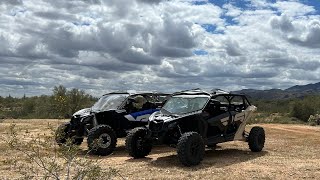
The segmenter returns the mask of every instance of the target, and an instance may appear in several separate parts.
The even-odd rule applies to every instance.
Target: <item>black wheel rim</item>
[[[104,133],[100,135],[98,139],[98,143],[99,147],[104,148],[108,148],[111,144],[111,136],[109,134],[105,133]]]

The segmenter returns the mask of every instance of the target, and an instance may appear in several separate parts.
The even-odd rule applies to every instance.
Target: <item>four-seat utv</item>
[[[256,110],[255,106],[251,105],[245,95],[229,93],[221,90],[217,90],[208,92],[198,89],[174,93],[168,101],[164,105],[161,110],[154,113],[149,117],[149,122],[147,126],[135,128],[129,132],[126,138],[126,148],[130,156],[137,158],[141,158],[147,156],[150,152],[153,145],[164,144],[171,146],[176,147],[179,160],[183,165],[190,166],[199,164],[203,158],[205,153],[205,146],[213,148],[219,143],[238,140],[248,142],[250,150],[257,153],[263,149],[265,141],[265,133],[262,127],[254,126],[248,134],[245,130],[246,123],[252,114],[252,112]]]
[[[147,124],[149,116],[154,112],[159,111],[160,107],[162,106],[168,95],[166,94],[148,92],[142,93],[138,93],[134,91],[128,92],[115,92],[103,95],[91,108],[86,108],[74,113],[69,123],[60,125],[56,131],[56,142],[61,145],[67,142],[67,139],[71,139],[72,143],[79,145],[82,143],[84,137],[87,137],[88,148],[91,153],[101,155],[107,155],[113,152],[116,146],[117,137],[124,137],[127,135],[127,131],[137,127],[143,126]]]

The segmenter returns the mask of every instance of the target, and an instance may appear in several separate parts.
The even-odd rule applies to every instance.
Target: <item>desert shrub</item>
[[[52,95],[45,95],[29,97],[24,96],[21,98],[14,98],[10,96],[3,98],[0,95],[0,117],[13,118],[34,118],[47,119],[51,118],[55,119],[58,118],[60,119],[69,116],[78,110],[84,108],[91,107],[97,99],[86,93],[85,91],[74,88],[69,90],[62,86],[55,86],[52,91]]]
[[[311,115],[316,114],[319,110],[319,106],[318,106],[320,102],[318,101],[319,99],[319,97],[307,97],[302,100],[298,101],[295,102],[292,108],[291,115],[293,117],[295,117],[307,123],[310,116]]]
[[[257,108],[258,112],[269,113],[287,113],[289,112],[291,108],[293,103],[294,103],[294,99],[286,99],[284,100],[253,100],[252,103],[253,104],[258,107]]]
[[[259,113],[254,113],[252,117],[251,117],[247,123],[249,124],[266,123],[271,123],[288,124],[301,124],[306,123],[294,117],[292,117],[287,113],[265,113],[257,112]]]
[[[30,131],[26,130],[17,129],[14,123],[12,124],[5,135],[2,139],[7,146],[8,158],[1,162],[9,167],[10,171],[18,174],[17,179],[54,179],[59,180],[63,179],[67,180],[72,179],[82,180],[87,179],[89,180],[110,179],[121,176],[117,170],[113,168],[101,168],[99,159],[92,159],[88,158],[88,152],[81,151],[78,146],[74,145],[70,139],[65,144],[60,147],[55,143],[54,136],[54,132],[51,126],[48,127],[52,133],[50,135],[44,134],[30,135]],[[17,154],[14,156],[11,154]]]
[[[254,113],[250,119],[249,119],[247,123],[250,124],[264,123],[268,123],[268,118],[270,114],[268,113]]]
[[[308,124],[312,126],[320,125],[320,115],[318,114],[314,114],[316,115],[310,115],[309,119],[308,120]]]

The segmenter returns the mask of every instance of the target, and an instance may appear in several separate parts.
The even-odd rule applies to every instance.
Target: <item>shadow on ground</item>
[[[89,153],[90,156],[93,157],[107,158],[118,157],[129,157],[129,155],[124,145],[117,145],[113,153],[109,155],[105,156],[101,156],[92,154]],[[162,146],[155,146],[152,150],[150,154],[151,155],[156,154],[160,154],[170,152],[174,152],[175,150],[175,149],[164,145]],[[87,147],[85,146],[83,147],[81,147],[78,154],[80,156],[88,155],[88,151]]]
[[[252,152],[248,149],[242,150],[244,149],[226,148],[221,148],[219,145],[216,150],[206,149],[205,156],[202,162],[197,166],[191,168],[193,170],[198,170],[211,167],[221,168],[232,165],[252,160],[265,155],[269,153],[267,151],[257,152]],[[115,150],[111,155],[105,156],[89,155],[90,158],[101,158],[106,159],[104,158],[122,157],[126,157],[130,158],[124,161],[132,163],[137,162],[146,162],[155,167],[168,168],[175,167],[186,168],[186,170],[190,170],[190,168],[183,166],[179,161],[176,153],[176,149],[166,146],[154,146],[150,154],[150,155],[154,155],[168,153],[172,152],[175,154],[166,156],[159,157],[154,160],[149,157],[137,159],[131,158],[126,150],[124,145],[118,145]],[[85,149],[80,151],[79,156],[84,156],[89,152]]]
[[[191,167],[193,171],[194,170],[199,170],[205,168],[213,167],[220,168],[252,160],[265,155],[269,153],[267,151],[257,152],[251,152],[250,150],[228,149],[219,149],[217,150],[206,150],[206,153],[204,158],[202,162],[197,166]],[[172,155],[162,157],[158,157],[156,160],[150,161],[150,165],[157,167],[165,168],[178,167],[186,168],[186,169],[190,170],[190,168],[184,166],[180,163],[176,154]],[[139,159],[134,160],[139,162]],[[173,152],[176,149],[172,149]],[[140,159],[143,161],[145,160]]]

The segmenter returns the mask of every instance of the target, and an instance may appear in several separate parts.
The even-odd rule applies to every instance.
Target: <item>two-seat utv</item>
[[[191,90],[174,93],[161,109],[150,116],[148,125],[144,127],[139,127],[130,131],[126,139],[126,148],[130,155],[135,158],[141,158],[147,156],[150,152],[153,145],[165,144],[177,148],[178,157],[181,163],[187,166],[198,165],[203,159],[205,152],[205,146],[213,148],[219,143],[238,140],[248,142],[251,151],[256,152],[263,150],[265,139],[265,133],[263,127],[253,127],[249,134],[245,130],[246,123],[252,114],[252,112],[256,110],[255,106],[251,105],[245,95],[229,93],[224,91],[218,90],[207,92],[199,89]]]
[[[116,146],[117,138],[126,136],[128,131],[133,128],[143,126],[147,124],[149,116],[160,109],[166,99],[167,94],[148,92],[140,93],[133,91],[128,92],[116,92],[105,94],[90,108],[83,109],[73,114],[70,122],[59,126],[56,132],[56,142],[61,145],[67,142],[67,139],[71,139],[74,144],[80,145],[83,141],[84,137],[87,137],[87,142],[90,153],[101,155],[107,155],[113,152]]]

